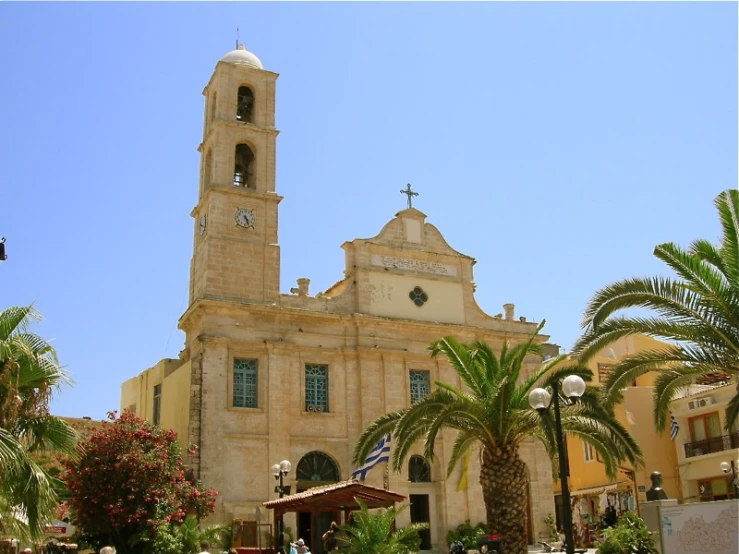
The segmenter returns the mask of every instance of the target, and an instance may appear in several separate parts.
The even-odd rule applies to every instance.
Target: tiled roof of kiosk
[[[349,480],[309,489],[305,491],[262,503],[266,508],[273,509],[278,508],[282,511],[290,511],[307,506],[340,508],[357,506],[355,498],[359,498],[371,508],[376,507],[388,507],[397,502],[403,501],[406,497],[392,491],[366,485],[358,481]]]

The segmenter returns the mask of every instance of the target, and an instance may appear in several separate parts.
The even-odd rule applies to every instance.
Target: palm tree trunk
[[[490,533],[501,535],[501,554],[526,554],[528,549],[527,522],[528,493],[527,488],[527,467],[519,455],[517,446],[503,448],[484,446],[482,452],[482,458],[480,478],[486,510],[487,526]]]

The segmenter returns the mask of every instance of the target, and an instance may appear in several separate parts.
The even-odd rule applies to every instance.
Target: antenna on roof
[[[236,49],[240,48],[239,47],[239,28],[237,25],[236,34]]]

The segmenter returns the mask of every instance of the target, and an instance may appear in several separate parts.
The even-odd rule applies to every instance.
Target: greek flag
[[[678,434],[679,428],[678,424],[674,416],[670,411],[670,438],[674,441]]]
[[[367,472],[380,463],[389,461],[390,445],[391,434],[388,434],[381,438],[366,458],[362,466],[358,468],[352,473],[351,478],[354,479],[364,480]]]

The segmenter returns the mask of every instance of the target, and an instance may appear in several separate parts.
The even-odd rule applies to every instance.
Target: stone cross
[[[401,189],[399,193],[407,195],[408,209],[412,208],[412,197],[417,196],[420,194],[411,190],[411,185],[407,183],[407,187],[405,189]]]

